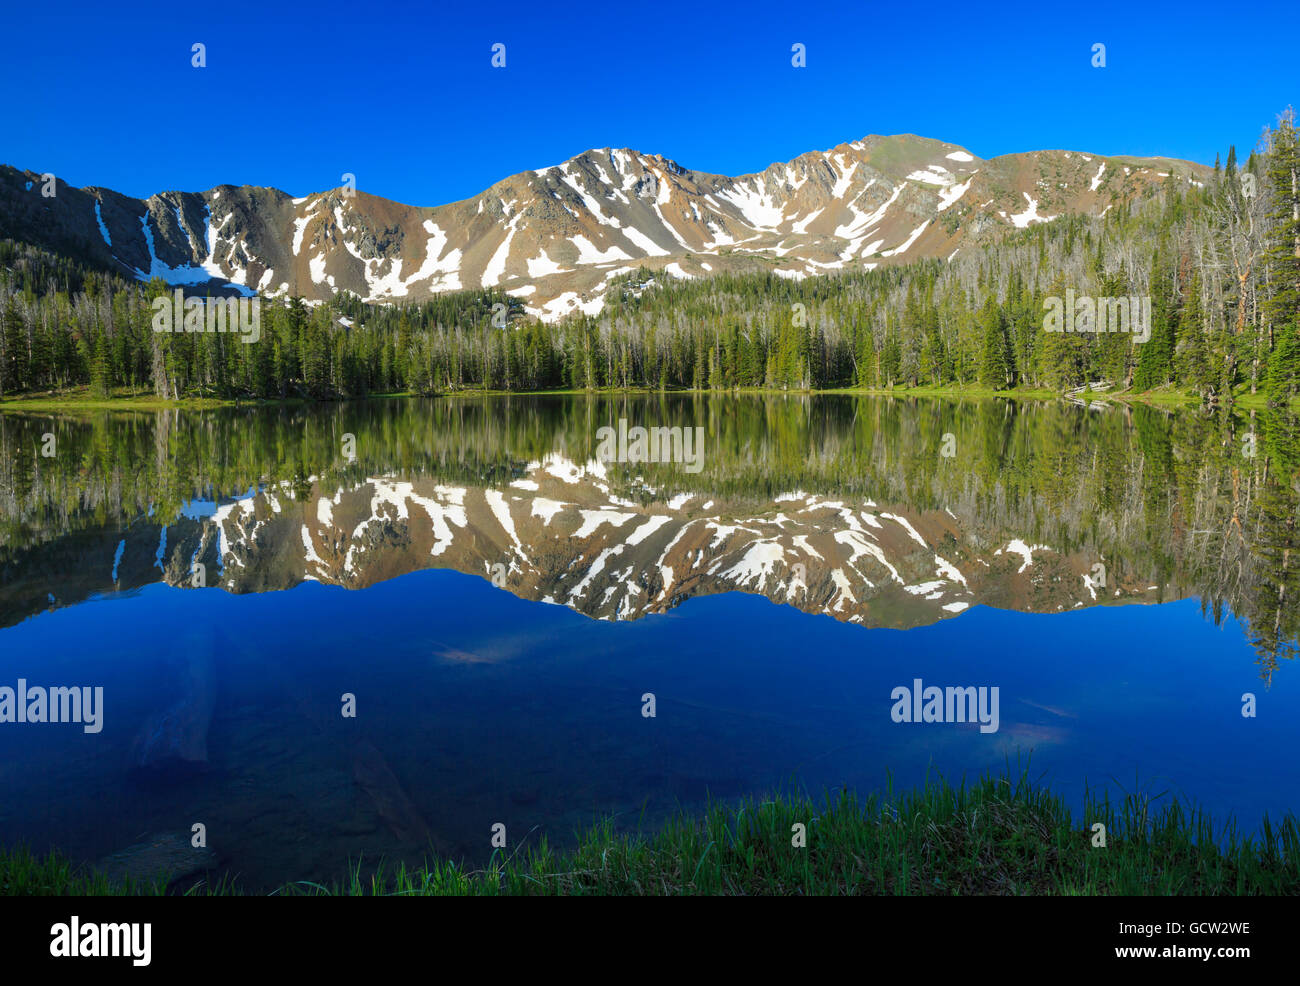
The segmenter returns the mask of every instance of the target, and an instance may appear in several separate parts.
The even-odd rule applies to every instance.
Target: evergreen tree
[[[1149,338],[1144,343],[1134,343],[1138,349],[1137,361],[1133,373],[1132,386],[1134,390],[1144,391],[1163,386],[1173,379],[1174,336],[1167,301],[1163,294],[1159,294],[1153,300]]]
[[[1273,205],[1270,215],[1273,225],[1268,254],[1273,293],[1266,303],[1266,310],[1274,327],[1300,323],[1300,133],[1296,128],[1294,111],[1289,109],[1280,118],[1278,128],[1269,135],[1269,147],[1266,164]]]
[[[26,333],[22,318],[14,298],[10,297],[5,302],[0,318],[0,395],[24,390],[28,384],[28,350]]]
[[[1009,385],[1012,377],[1009,342],[1004,315],[991,296],[981,310],[979,319],[982,329],[983,341],[977,378],[981,384],[1002,390]]]
[[[92,395],[98,399],[107,399],[111,394],[113,379],[106,335],[102,332],[96,332],[93,344],[93,353],[91,361],[91,370],[90,385]]]
[[[1277,343],[1268,364],[1266,388],[1269,403],[1274,406],[1282,406],[1286,404],[1300,392],[1300,339],[1295,325],[1286,325],[1277,336]]]

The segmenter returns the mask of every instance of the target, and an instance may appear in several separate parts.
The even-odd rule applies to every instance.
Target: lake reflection
[[[1273,753],[1300,738],[1295,712],[1297,451],[1294,422],[1117,408],[853,398],[656,397],[377,401],[311,408],[67,417],[0,415],[0,686],[103,686],[103,732],[73,724],[0,723],[0,842],[59,847],[89,862],[201,821],[221,869],[253,888],[341,878],[350,859],[418,858],[423,847],[482,863],[494,823],[505,823],[511,846],[545,835],[554,845],[606,814],[625,827],[652,826],[677,809],[779,788],[911,786],[934,767],[953,779],[1032,756],[1032,771],[1077,802],[1086,783],[1183,797],[1253,829],[1263,813],[1294,811],[1297,769]],[[599,428],[630,424],[703,428],[703,469],[596,461]],[[894,723],[890,690],[924,684],[999,688],[998,731],[967,723]],[[1258,716],[1242,717],[1245,692],[1256,694]],[[646,692],[656,696],[655,718],[641,715]]]

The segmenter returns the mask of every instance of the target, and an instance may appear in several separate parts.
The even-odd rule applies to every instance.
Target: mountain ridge
[[[371,303],[418,301],[451,291],[496,288],[519,299],[528,313],[549,322],[579,311],[596,315],[614,278],[645,266],[655,276],[683,280],[758,269],[794,279],[931,258],[950,259],[963,248],[1069,214],[1099,216],[1156,195],[1166,180],[1185,186],[1205,184],[1213,169],[1176,159],[1097,155],[1073,151],[1028,151],[982,160],[957,144],[907,134],[869,136],[772,164],[760,172],[728,177],[689,169],[669,157],[622,148],[592,148],[556,165],[509,175],[472,197],[436,206],[414,206],[345,186],[294,198],[279,188],[222,184],[202,192],[167,190],[139,200],[100,186],[72,187],[56,180],[56,195],[46,198],[41,174],[0,166],[0,235],[65,252],[75,251],[128,277],[227,293],[297,296],[318,304],[344,289]]]

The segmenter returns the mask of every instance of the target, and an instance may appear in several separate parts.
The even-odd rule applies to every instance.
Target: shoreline
[[[579,396],[612,398],[621,396],[766,397],[850,396],[961,400],[1006,400],[1023,401],[1068,400],[1174,408],[1202,406],[1201,395],[1177,391],[1112,391],[1075,394],[1033,388],[1000,390],[978,387],[944,387],[866,388],[851,387],[798,390],[775,388],[684,389],[621,388],[515,391],[470,388],[427,395],[406,392],[384,393],[322,401],[301,397],[242,400],[207,397],[188,397],[172,400],[151,395],[129,394],[106,398],[90,396],[86,387],[54,395],[0,397],[0,411],[144,411],[313,406],[328,406],[356,401],[504,397]],[[1270,409],[1265,395],[1261,392],[1254,394],[1242,393],[1235,396],[1232,409],[1250,411]],[[1300,410],[1300,397],[1290,403],[1292,410]]]
[[[816,799],[796,794],[747,799],[735,805],[713,804],[699,814],[683,814],[651,834],[617,834],[608,818],[584,832],[575,847],[553,851],[546,842],[495,851],[488,865],[474,870],[435,857],[419,866],[349,863],[349,878],[330,886],[298,879],[273,890],[272,895],[344,896],[811,895],[1088,895],[1279,895],[1300,893],[1300,824],[1291,813],[1276,823],[1264,818],[1258,836],[1244,835],[1231,820],[1220,826],[1197,809],[1143,795],[1085,797],[1082,823],[1076,822],[1062,797],[1029,780],[1027,773],[988,775],[956,787],[934,776],[909,793],[860,796],[846,789]],[[0,894],[132,896],[169,893],[166,884],[119,884],[54,852],[40,858],[18,848],[0,852]],[[227,879],[174,881],[171,894],[242,896],[249,893]]]

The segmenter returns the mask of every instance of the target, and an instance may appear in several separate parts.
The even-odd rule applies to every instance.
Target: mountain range
[[[345,290],[371,303],[415,302],[449,291],[496,288],[519,298],[529,313],[548,322],[576,312],[599,313],[613,279],[646,266],[657,277],[685,279],[764,269],[788,279],[955,255],[1014,231],[1068,214],[1098,216],[1142,202],[1167,184],[1204,185],[1212,171],[1204,165],[1162,158],[1111,157],[1070,151],[1037,151],[980,159],[959,146],[913,135],[871,136],[770,166],[760,173],[731,177],[694,171],[662,156],[615,148],[592,149],[558,165],[512,175],[470,199],[432,207],[405,205],[348,186],[297,198],[275,188],[221,185],[204,192],[163,191],[143,200],[98,187],[76,188],[36,172],[0,165],[0,235],[71,254],[127,277],[224,293],[299,296],[314,304]]]

